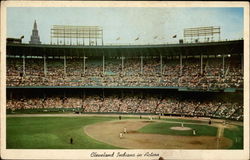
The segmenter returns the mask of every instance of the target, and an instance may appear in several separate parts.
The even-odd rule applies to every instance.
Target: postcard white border
[[[1,59],[0,63],[1,67],[0,74],[1,72],[1,89],[0,93],[1,111],[1,157],[4,159],[104,159],[102,158],[90,158],[90,153],[94,151],[103,152],[119,151],[121,152],[126,151],[130,153],[139,153],[152,152],[160,154],[160,156],[166,159],[214,159],[249,159],[249,3],[247,2],[175,2],[153,1],[109,1],[105,2],[101,1],[84,1],[86,2],[72,1],[67,2],[65,1],[35,1],[8,1],[6,2],[1,2],[1,43],[0,41],[1,49]],[[74,150],[65,149],[55,150],[50,150],[40,149],[42,150],[32,149],[27,150],[19,149],[6,149],[6,106],[5,108],[6,100],[6,72],[5,74],[6,66],[6,20],[6,7],[243,7],[244,9],[244,150],[169,150],[160,150],[156,149],[146,150],[139,150],[135,149],[131,150],[80,150],[82,149]],[[135,158],[104,158],[107,159],[137,159]],[[141,159],[157,159],[150,157],[144,157]]]

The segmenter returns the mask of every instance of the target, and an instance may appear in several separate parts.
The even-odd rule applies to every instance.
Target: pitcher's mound
[[[176,126],[178,127],[172,127],[169,129],[176,130],[181,130],[182,131],[191,130],[191,128],[187,127],[182,127]]]

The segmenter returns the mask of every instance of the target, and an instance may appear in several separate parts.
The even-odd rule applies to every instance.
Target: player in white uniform
[[[196,135],[196,131],[197,130],[193,129],[193,135]]]
[[[120,139],[123,138],[123,133],[121,131],[119,135]]]
[[[127,130],[124,126],[124,134],[128,133],[127,132]]]

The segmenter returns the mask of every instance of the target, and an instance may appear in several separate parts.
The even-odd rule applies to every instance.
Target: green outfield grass
[[[118,148],[98,141],[91,138],[84,133],[83,128],[84,126],[95,123],[104,121],[115,120],[115,118],[103,117],[7,117],[7,148],[16,149],[77,149],[113,149]],[[70,137],[72,137],[74,141],[74,145],[70,144]]]
[[[182,125],[179,123],[152,123],[140,129],[139,131],[143,133],[161,134],[174,135],[189,136],[193,136],[193,132],[192,130],[182,131],[174,130],[170,129],[171,127],[180,126]],[[196,136],[216,136],[217,132],[217,128],[215,127],[205,125],[187,124],[184,123],[184,127],[189,127],[193,129],[196,129]]]
[[[112,117],[90,116],[92,117],[78,117],[74,116],[70,117],[47,117],[7,117],[7,135],[7,149],[120,149],[114,146],[103,143],[93,139],[86,135],[83,130],[84,126],[100,122],[114,120],[118,120],[118,116]],[[191,120],[168,119],[167,120],[172,122],[166,122],[166,120],[162,120],[162,122],[158,122],[152,123],[140,129],[139,132],[148,133],[176,135],[193,136],[192,130],[186,131],[181,131],[171,130],[170,127],[175,126],[181,126],[180,122],[184,122],[185,127],[189,127],[197,130],[197,136],[205,135],[210,136],[216,136],[217,132],[217,128],[205,125],[195,124],[186,124]],[[232,139],[235,142],[231,149],[243,149],[243,127],[239,126],[233,130],[225,129],[224,133],[225,137]],[[139,119],[139,117],[128,117],[122,116],[122,119]],[[74,145],[70,144],[70,140],[71,136],[74,139]],[[234,138],[237,137],[237,143],[235,143],[236,139]],[[193,119],[192,122],[196,122]]]
[[[237,126],[237,128],[233,129],[225,129],[224,132],[224,137],[225,137],[229,138],[233,140],[233,145],[229,148],[234,149],[243,149],[243,140],[244,142],[243,136],[244,138],[243,133],[243,127],[241,126]]]
[[[182,119],[173,118],[171,119],[172,118],[168,118],[163,120],[169,121],[180,122],[184,122],[197,123],[206,123],[205,121],[200,120],[196,120]],[[208,124],[208,120],[207,120],[207,124]]]

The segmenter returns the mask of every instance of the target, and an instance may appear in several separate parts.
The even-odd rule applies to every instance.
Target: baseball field
[[[120,120],[117,115],[82,115],[66,114],[62,115],[44,114],[36,114],[30,115],[8,115],[6,127],[7,129],[6,135],[7,139],[7,149],[119,149],[123,148],[140,149],[243,149],[243,126],[242,122],[238,122],[228,121],[224,124],[224,120],[216,120],[212,119],[212,124],[208,124],[208,119],[188,118],[164,117],[153,116],[152,120],[147,116],[129,116],[123,115]],[[126,133],[124,133],[124,128],[126,128]],[[120,133],[122,133],[122,137],[120,137]]]

